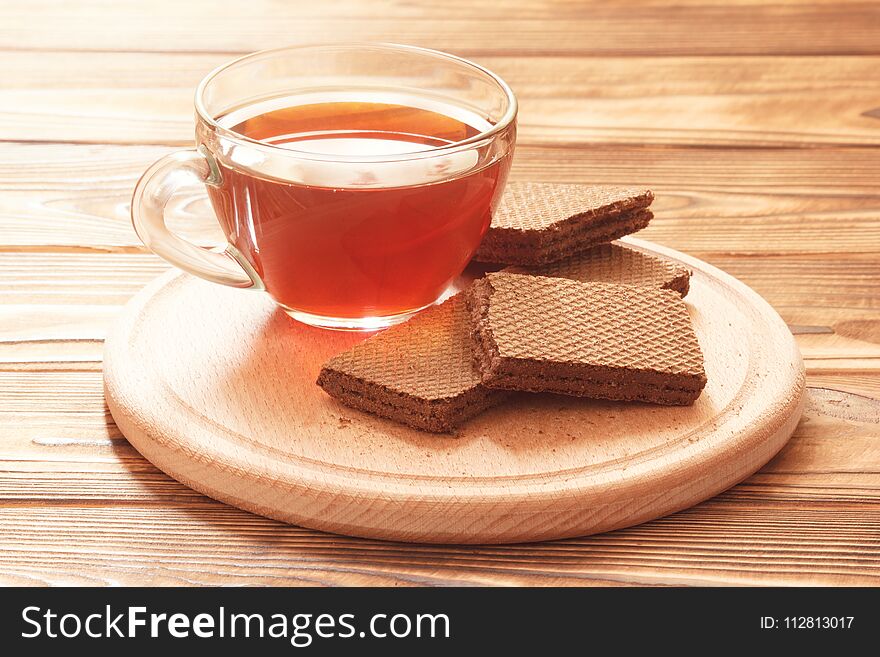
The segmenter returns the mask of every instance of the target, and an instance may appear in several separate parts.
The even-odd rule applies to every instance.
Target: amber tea
[[[146,247],[186,272],[215,283],[267,293],[294,319],[316,327],[370,331],[403,321],[422,308],[442,300],[477,249],[505,183],[515,146],[517,105],[513,92],[501,78],[479,65],[446,53],[397,44],[340,43],[296,46],[252,53],[215,69],[204,78],[195,93],[195,147],[169,153],[151,165],[138,182],[132,198],[132,223]],[[220,248],[204,248],[169,229],[166,220],[169,201],[188,179],[202,180],[228,242]]]
[[[208,189],[212,202],[231,243],[246,256],[276,301],[287,308],[322,317],[392,316],[424,307],[438,298],[471,258],[489,224],[492,202],[502,188],[510,165],[510,154],[478,168],[474,151],[455,153],[438,160],[428,161],[416,177],[411,166],[395,165],[394,156],[427,151],[466,140],[491,127],[486,120],[457,111],[455,116],[431,109],[379,102],[323,102],[283,106],[263,111],[248,108],[249,117],[229,115],[219,122],[247,138],[303,153],[297,171],[280,171],[278,179],[250,174],[240,168],[222,167],[222,185]],[[338,166],[327,166],[322,157],[342,154],[357,161],[342,171]]]

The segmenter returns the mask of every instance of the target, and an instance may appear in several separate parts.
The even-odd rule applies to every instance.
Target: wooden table
[[[0,9],[0,527],[0,582],[11,584],[361,584],[369,585],[880,584],[880,6],[875,2],[784,2],[766,6],[756,0],[636,0],[629,3],[443,0],[430,3],[356,0],[328,3],[272,2],[119,2],[42,0],[4,3]],[[214,502],[164,476],[135,452],[115,427],[104,404],[101,380],[102,338],[123,302],[168,266],[144,250],[130,227],[127,203],[138,175],[159,155],[192,142],[192,90],[206,71],[240,53],[308,40],[392,40],[443,49],[477,60],[507,78],[522,101],[515,178],[526,180],[650,185],[657,193],[655,221],[641,236],[701,257],[741,278],[775,305],[797,336],[809,374],[809,407],[790,445],[757,475],[717,498],[674,516],[604,535],[537,545],[474,548],[411,546],[345,538],[279,524]],[[194,190],[175,205],[188,234],[208,241],[215,234],[205,200]]]

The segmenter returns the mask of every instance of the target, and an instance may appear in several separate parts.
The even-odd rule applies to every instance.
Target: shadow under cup
[[[472,63],[443,53],[404,46],[356,44],[298,47],[252,54],[216,70],[203,81],[196,94],[198,153],[177,158],[202,178],[230,246],[224,254],[187,253],[201,262],[180,255],[192,246],[160,229],[151,230],[149,189],[135,194],[132,214],[139,233],[150,248],[180,267],[214,281],[244,287],[264,288],[295,320],[326,328],[373,329],[399,322],[441,298],[475,253],[504,187],[514,150],[516,101],[507,85],[499,77]],[[162,173],[150,170],[138,186],[145,187]]]

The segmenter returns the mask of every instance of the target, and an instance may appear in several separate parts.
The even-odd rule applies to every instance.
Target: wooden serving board
[[[694,273],[687,301],[705,357],[708,384],[697,404],[684,408],[523,395],[468,422],[456,437],[425,433],[342,406],[314,384],[323,361],[366,336],[324,331],[293,322],[266,295],[227,288],[175,273],[162,276],[131,300],[107,341],[104,372],[106,401],[120,430],[144,456],[169,475],[204,494],[258,514],[317,529],[373,538],[440,543],[507,543],[577,536],[629,526],[688,507],[736,484],[766,463],[786,443],[802,412],[805,380],[801,357],[786,324],[764,300],[737,280],[700,260],[633,238],[630,243],[685,263]]]

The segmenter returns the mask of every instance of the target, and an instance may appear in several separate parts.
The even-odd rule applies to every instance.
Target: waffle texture
[[[553,262],[644,228],[654,215],[647,209],[653,200],[653,192],[643,188],[592,186],[515,182],[509,184],[476,255],[477,260],[496,263],[532,265]]]
[[[674,290],[684,297],[689,290],[690,271],[682,265],[644,252],[620,243],[615,242],[600,245],[582,253],[551,264],[530,267],[522,266],[511,266],[502,270],[507,272],[569,279],[586,282],[603,282]]]
[[[399,421],[424,430],[439,432],[451,431],[461,422],[499,401],[503,395],[483,387],[472,358],[467,308],[460,294],[442,304],[426,310],[410,320],[381,332],[333,358],[324,365],[317,382],[329,394],[349,406]]]
[[[606,283],[587,283],[565,279],[497,272],[476,281],[467,293],[472,322],[474,349],[483,384],[490,388],[554,392],[573,395],[672,404],[692,404],[706,383],[702,354],[686,306],[678,294],[670,290]]]

